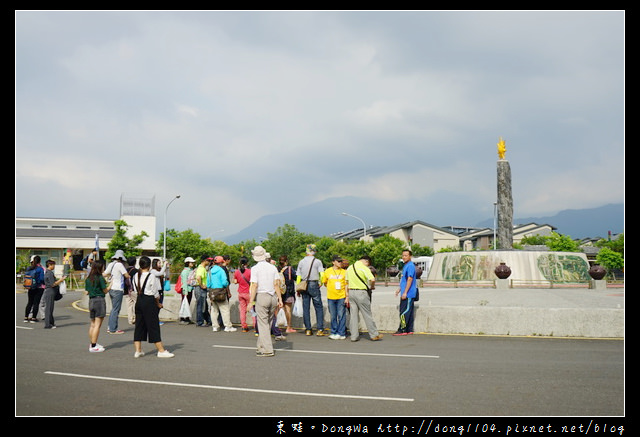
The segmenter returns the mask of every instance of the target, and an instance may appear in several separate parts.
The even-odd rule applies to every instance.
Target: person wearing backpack
[[[37,255],[31,256],[31,263],[29,268],[25,274],[25,286],[28,290],[28,301],[25,310],[24,323],[28,322],[33,323],[37,322],[37,316],[44,290],[44,270],[40,263],[41,263],[41,258]]]

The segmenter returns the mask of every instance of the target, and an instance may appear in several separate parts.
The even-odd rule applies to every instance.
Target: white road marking
[[[388,357],[395,358],[393,357],[416,358],[441,358],[436,355],[426,355],[404,354],[395,354],[373,353],[346,352],[334,351],[305,350],[281,349],[273,349],[277,352],[288,352],[305,353],[328,354],[350,355],[359,356],[377,356]],[[255,350],[255,347],[234,346],[222,345],[214,345],[211,347],[217,348],[244,349]]]
[[[413,398],[382,397],[374,396],[350,395],[345,394],[317,393],[302,392],[278,390],[256,389],[248,388],[195,384],[171,382],[110,377],[50,371],[45,371],[44,374],[81,378],[132,383],[148,384],[172,386],[209,389],[247,392],[305,396],[314,397],[327,397],[334,398],[357,399],[383,401],[414,402]]]

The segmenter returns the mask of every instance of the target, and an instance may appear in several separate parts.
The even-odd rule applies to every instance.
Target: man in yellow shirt
[[[212,259],[207,255],[203,255],[201,258],[201,262],[196,271],[197,286],[194,287],[194,294],[196,298],[197,326],[202,327],[207,327],[212,326],[210,314],[208,309],[207,298],[207,269]]]
[[[346,305],[348,305],[348,295],[346,285],[346,272],[342,267],[342,259],[338,256],[333,256],[332,261],[332,267],[327,269],[322,272],[321,279],[322,284],[327,287],[327,302],[331,317],[331,324],[330,322],[331,331],[329,339],[346,339]]]
[[[356,262],[347,268],[347,294],[349,297],[351,342],[359,341],[359,313],[362,313],[371,341],[377,341],[382,339],[382,335],[378,331],[371,312],[371,297],[370,293],[375,287],[375,278],[369,268],[371,261],[370,256],[364,255]]]

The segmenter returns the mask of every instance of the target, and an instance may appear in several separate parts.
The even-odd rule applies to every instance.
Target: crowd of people
[[[254,263],[250,268],[248,257],[241,257],[237,268],[230,270],[230,256],[200,256],[199,263],[192,257],[186,257],[175,288],[181,296],[180,324],[194,324],[198,327],[211,327],[213,331],[235,332],[237,328],[231,323],[230,284],[236,284],[241,332],[254,331],[257,338],[256,355],[262,357],[274,356],[272,335],[276,341],[286,339],[285,334],[298,332],[291,324],[296,309],[301,310],[305,336],[314,335],[311,317],[311,305],[315,314],[315,336],[326,336],[333,340],[345,340],[348,334],[353,342],[360,340],[359,322],[361,316],[371,341],[380,341],[383,336],[378,330],[371,311],[371,294],[375,287],[375,277],[371,270],[371,259],[365,255],[351,265],[339,256],[332,256],[331,265],[326,268],[316,256],[316,245],[309,244],[305,256],[294,270],[286,256],[281,256],[276,262],[262,246],[256,246],[251,252]],[[89,298],[89,352],[102,352],[106,349],[97,342],[102,324],[106,316],[106,294],[110,297],[112,306],[107,323],[107,334],[125,333],[117,326],[122,302],[126,301],[128,322],[134,326],[134,358],[143,357],[142,343],[146,341],[155,345],[158,357],[173,357],[174,354],[165,349],[161,338],[159,312],[163,307],[164,279],[168,271],[168,263],[146,257],[126,259],[122,251],[118,249],[107,266],[102,260],[90,259],[84,288]],[[46,328],[55,328],[53,313],[55,289],[66,277],[56,278],[53,273],[55,262],[48,260],[45,269],[40,266],[40,257],[34,256],[29,271],[33,284],[28,293],[28,302],[25,311],[25,322],[36,322],[41,308]],[[418,297],[416,270],[411,259],[411,251],[405,250],[402,255],[404,265],[396,295],[400,297],[399,315],[400,321],[398,331],[392,335],[408,335],[413,333],[414,304]],[[321,294],[321,286],[325,286],[330,325],[325,329],[324,309]],[[275,320],[282,310],[286,328],[283,333]],[[192,299],[196,300],[194,322],[190,306]]]

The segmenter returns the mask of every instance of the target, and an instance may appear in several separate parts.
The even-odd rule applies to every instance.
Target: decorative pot
[[[507,279],[511,274],[511,269],[503,262],[502,262],[495,268],[494,272],[499,279]]]
[[[606,269],[605,269],[601,266],[598,264],[594,264],[589,270],[588,272],[591,277],[595,280],[599,280],[603,279],[606,274]]]

